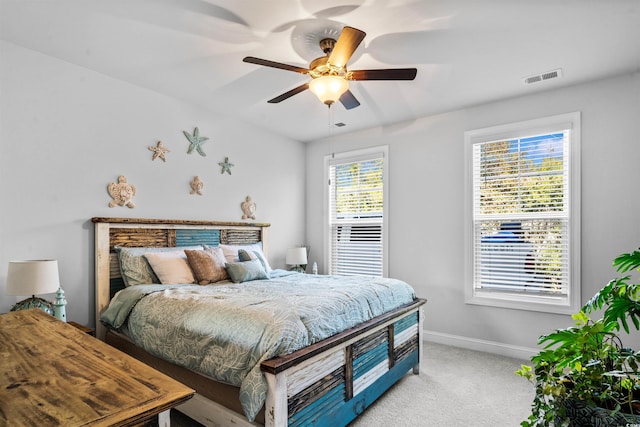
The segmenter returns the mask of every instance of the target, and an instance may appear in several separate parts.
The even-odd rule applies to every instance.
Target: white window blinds
[[[565,297],[569,294],[569,222],[570,218],[569,199],[569,146],[571,129],[559,129],[554,132],[507,139],[479,142],[473,143],[473,194],[474,288],[487,290],[547,294]]]
[[[345,156],[330,159],[328,167],[329,181],[329,274],[384,276],[384,229],[385,195],[384,187],[385,163],[385,151],[377,151],[355,156]]]

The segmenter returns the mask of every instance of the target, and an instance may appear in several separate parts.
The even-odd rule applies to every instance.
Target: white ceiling
[[[309,141],[333,134],[389,124],[487,102],[640,70],[640,0],[627,0],[273,0],[0,0],[0,35],[1,39],[148,89],[234,117],[300,141]],[[337,35],[344,24],[366,31],[367,35],[349,63],[351,69],[418,67],[415,81],[352,81],[349,88],[362,104],[348,112],[340,103],[331,107],[331,114],[308,90],[276,105],[266,101],[309,80],[309,76],[242,62],[242,57],[253,56],[304,67],[322,53],[315,41],[323,35]],[[562,78],[525,86],[523,77],[561,68]],[[340,121],[347,125],[339,128],[329,125]]]

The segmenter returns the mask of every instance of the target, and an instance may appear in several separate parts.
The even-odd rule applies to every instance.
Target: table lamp
[[[305,247],[297,247],[288,249],[286,255],[286,264],[293,266],[289,269],[292,271],[295,271],[303,273],[306,269],[307,261],[307,252]]]
[[[59,287],[59,276],[57,260],[27,260],[23,261],[9,261],[6,286],[6,294],[16,296],[28,295],[31,294],[32,296],[15,304],[10,310],[13,311],[36,308],[40,309],[53,316],[54,314],[54,308],[52,303],[34,295],[39,294],[46,294],[56,292]]]

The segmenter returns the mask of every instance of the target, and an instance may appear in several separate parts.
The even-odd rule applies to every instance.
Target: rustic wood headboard
[[[219,244],[241,245],[262,242],[263,252],[267,255],[267,234],[269,223],[230,222],[191,220],[174,220],[131,218],[113,218],[93,217],[95,234],[95,272],[96,336],[104,341],[106,329],[100,321],[100,316],[115,292],[123,287],[117,256],[113,246],[132,247],[177,247],[204,244],[215,246]]]

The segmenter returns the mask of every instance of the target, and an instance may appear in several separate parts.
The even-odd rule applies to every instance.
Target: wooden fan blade
[[[278,103],[309,88],[309,83],[305,83],[301,85],[278,96],[268,101],[268,103]]]
[[[366,33],[360,30],[351,27],[345,26],[342,31],[327,61],[331,65],[337,67],[345,67],[356,49],[360,44],[366,35]]]
[[[291,65],[272,61],[254,57],[249,56],[242,59],[245,62],[280,69],[291,71],[303,74],[307,74],[309,71],[309,69]]]
[[[417,73],[417,68],[403,68],[401,69],[384,69],[362,70],[353,70],[349,72],[349,79],[352,80],[414,80]]]
[[[361,104],[360,103],[355,97],[350,90],[345,91],[339,100],[347,110],[349,110],[359,106]]]

